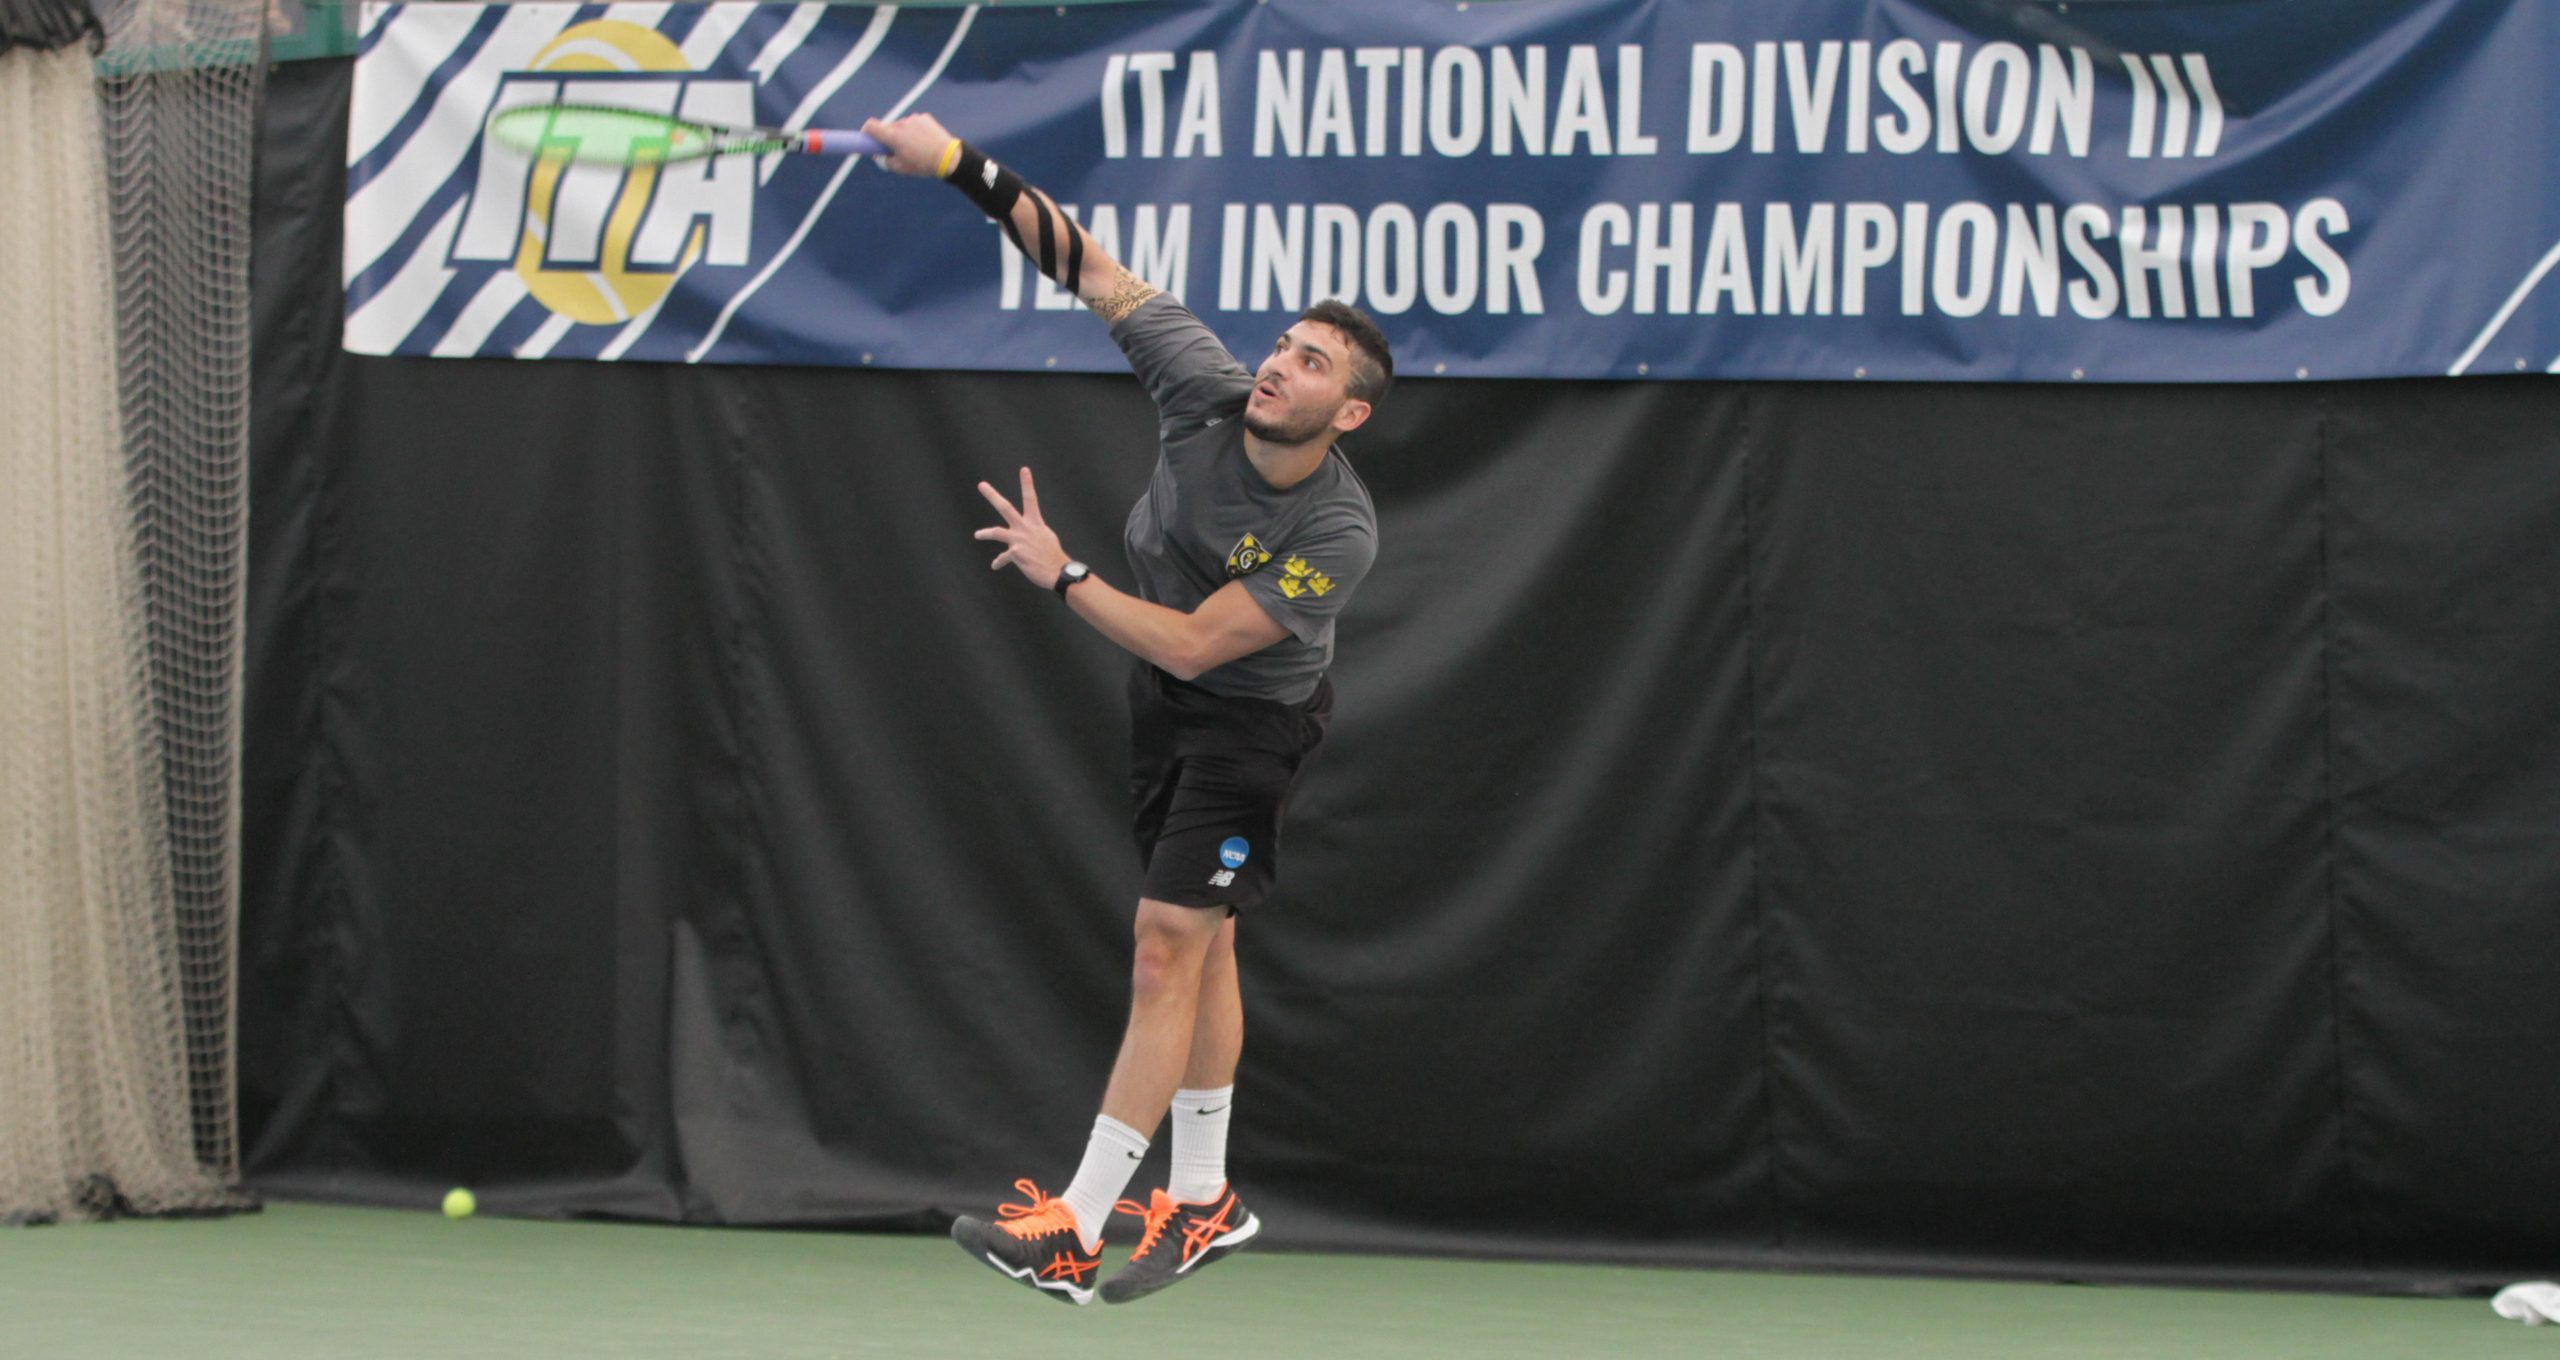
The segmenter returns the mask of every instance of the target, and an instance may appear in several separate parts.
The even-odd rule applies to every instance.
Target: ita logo
[[[1250,849],[1249,844],[1243,837],[1230,837],[1222,843],[1219,849],[1220,863],[1231,870],[1242,866],[1249,857]]]
[[[576,163],[557,153],[526,157],[482,136],[476,185],[450,255],[453,261],[509,261],[531,295],[559,316],[589,325],[622,324],[660,304],[681,274],[697,263],[736,267],[748,261],[757,170],[752,156],[717,157],[662,165]],[[607,18],[571,26],[537,53],[527,70],[503,77],[489,111],[558,102],[635,108],[710,123],[745,125],[755,122],[750,81],[696,77],[676,44],[649,27]]]

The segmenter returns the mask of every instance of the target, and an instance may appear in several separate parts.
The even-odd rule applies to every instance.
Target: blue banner
[[[1909,0],[1572,0],[1381,3],[1377,0],[1171,1],[1070,7],[867,8],[813,5],[372,5],[364,13],[348,151],[345,346],[369,354],[1106,371],[1122,366],[1105,333],[958,194],[856,158],[776,154],[628,168],[531,161],[483,138],[490,113],[525,102],[613,102],[721,124],[845,129],[870,116],[927,110],[1055,196],[1127,267],[1183,298],[1241,353],[1258,352],[1309,301],[1340,295],[1377,316],[1407,374],[1559,377],[2192,382],[2560,371],[2560,179],[2550,165],[2560,109],[2560,7],[2541,0],[2246,0],[2202,6],[2077,2],[1956,7]]]

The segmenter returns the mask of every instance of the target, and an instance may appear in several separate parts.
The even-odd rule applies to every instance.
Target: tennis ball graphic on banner
[[[634,248],[642,220],[670,167],[649,163],[609,167],[576,164],[557,154],[535,160],[514,267],[531,294],[554,313],[583,324],[621,324],[657,305],[702,251],[702,227],[685,222],[680,259],[653,267]],[[676,44],[652,29],[619,20],[598,20],[569,27],[537,54],[531,65],[536,72],[566,74],[668,72],[692,71]],[[562,98],[580,98],[576,81],[563,81]]]

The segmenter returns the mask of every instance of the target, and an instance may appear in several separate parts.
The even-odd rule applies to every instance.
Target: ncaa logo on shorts
[[[1250,846],[1246,839],[1241,837],[1230,837],[1221,844],[1218,851],[1219,861],[1224,867],[1213,873],[1209,880],[1211,886],[1221,888],[1233,886],[1236,876],[1236,870],[1246,862],[1250,853]]]

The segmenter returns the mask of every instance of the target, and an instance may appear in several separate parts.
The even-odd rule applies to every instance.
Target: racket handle
[[[864,155],[873,156],[886,154],[887,148],[877,139],[857,130],[811,128],[801,131],[802,144],[800,150],[809,154]]]

